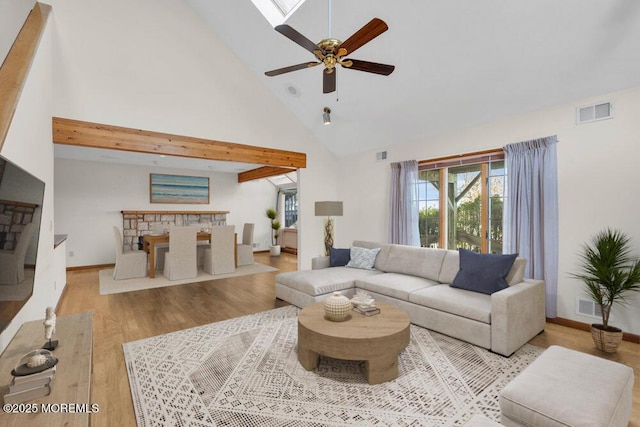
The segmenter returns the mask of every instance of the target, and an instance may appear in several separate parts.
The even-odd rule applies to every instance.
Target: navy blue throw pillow
[[[329,248],[330,256],[330,267],[346,266],[350,259],[350,249],[338,249],[331,247]]]
[[[506,289],[508,285],[505,279],[511,269],[514,262],[518,254],[480,254],[464,249],[459,249],[459,271],[450,286],[453,287],[481,293],[489,295],[502,289]]]

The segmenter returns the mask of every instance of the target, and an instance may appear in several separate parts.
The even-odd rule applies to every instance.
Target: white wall
[[[259,244],[256,250],[268,250],[270,238],[269,220],[265,217],[265,209],[274,206],[277,189],[266,180],[238,184],[236,175],[225,173],[207,173],[203,171],[136,166],[99,162],[91,162],[62,159],[55,159],[55,229],[57,234],[68,234],[67,247],[67,265],[71,267],[115,263],[115,257],[112,226],[122,229],[122,210],[211,210],[228,211],[227,224],[236,226],[236,232],[241,240],[243,223],[250,222],[255,223],[254,242]],[[208,176],[210,180],[210,205],[176,204],[150,204],[149,199],[149,173],[164,173],[180,175]]]
[[[15,39],[23,25],[36,0],[0,0],[0,65],[3,61],[11,48]]]
[[[299,257],[301,266],[309,266],[311,258],[322,245],[322,220],[313,216],[313,201],[336,198],[337,177],[331,172],[335,159],[324,147],[319,145],[270,90],[261,83],[258,76],[249,71],[204,21],[184,1],[164,0],[117,0],[100,2],[81,0],[52,0],[56,39],[54,60],[55,80],[55,116],[266,147],[305,152],[308,160],[307,168],[300,172],[300,234]],[[70,238],[68,251],[74,244]]]
[[[559,212],[559,283],[558,316],[587,323],[598,323],[597,319],[575,314],[575,297],[583,294],[582,284],[568,276],[577,269],[579,246],[604,227],[617,227],[631,234],[636,255],[640,256],[640,223],[637,218],[640,207],[637,185],[640,180],[638,161],[640,157],[640,87],[593,98],[577,100],[571,103],[473,128],[463,129],[436,137],[386,147],[389,155],[389,162],[376,162],[374,151],[341,160],[341,184],[338,196],[345,201],[345,215],[340,220],[340,231],[337,241],[340,245],[347,245],[355,239],[387,241],[390,162],[415,159],[419,160],[501,147],[507,144],[552,135],[558,135]],[[581,125],[575,125],[575,107],[608,100],[614,101],[615,115],[613,119]],[[615,307],[611,322],[625,331],[640,334],[640,295],[636,294],[629,298],[630,305],[626,308]]]
[[[53,194],[53,151],[51,130],[52,90],[52,37],[50,21],[37,49],[37,55],[31,67],[8,133],[1,152],[5,157],[45,182],[45,192],[42,213],[33,295],[5,330],[0,335],[0,350],[4,349],[21,325],[27,321],[44,318],[46,306],[56,306],[64,285],[56,282],[54,265],[53,232],[54,199]]]

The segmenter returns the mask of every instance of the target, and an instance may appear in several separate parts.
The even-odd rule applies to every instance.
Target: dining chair
[[[30,242],[36,230],[36,223],[30,223],[25,226],[20,235],[14,250],[0,250],[0,284],[6,284],[13,285],[21,283],[25,279],[24,268],[26,253]]]
[[[140,250],[124,251],[121,231],[115,225],[113,228],[115,240],[116,261],[113,273],[113,280],[147,277],[147,253]]]
[[[169,250],[169,243],[155,243],[155,271],[162,271],[164,268],[165,253]],[[164,234],[169,228],[169,223],[156,222],[151,224],[151,233],[155,235]]]
[[[226,226],[213,226],[211,229],[211,242],[209,247],[204,250],[204,272],[214,275],[226,274],[235,272],[235,226],[230,225]]]
[[[197,244],[197,266],[201,268],[204,264],[204,253],[205,249],[209,247],[209,242],[203,241],[198,240],[196,246]],[[209,222],[204,222],[200,223],[194,223],[189,226],[196,227],[197,233],[202,232],[210,232],[212,224]]]
[[[242,243],[237,245],[238,266],[254,264],[253,246],[254,224],[252,223],[245,223],[243,229],[242,239]]]
[[[197,277],[197,249],[196,245],[197,239],[197,228],[190,226],[179,226],[171,225],[169,233],[169,250],[165,255],[164,276],[171,280],[175,280],[193,278]]]

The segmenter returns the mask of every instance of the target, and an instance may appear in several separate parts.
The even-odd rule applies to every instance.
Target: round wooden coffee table
[[[381,311],[378,315],[368,316],[352,311],[344,322],[334,322],[325,318],[323,303],[316,303],[301,310],[298,316],[298,359],[306,370],[312,370],[317,367],[320,354],[337,359],[365,361],[365,374],[369,384],[378,384],[397,378],[398,372],[397,361],[398,355],[410,342],[410,321],[407,313],[392,305],[375,302]]]

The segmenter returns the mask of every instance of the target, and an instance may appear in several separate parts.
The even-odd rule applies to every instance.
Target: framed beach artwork
[[[157,174],[152,173],[150,176],[150,203],[189,204],[209,204],[209,177],[183,176],[179,175]]]

